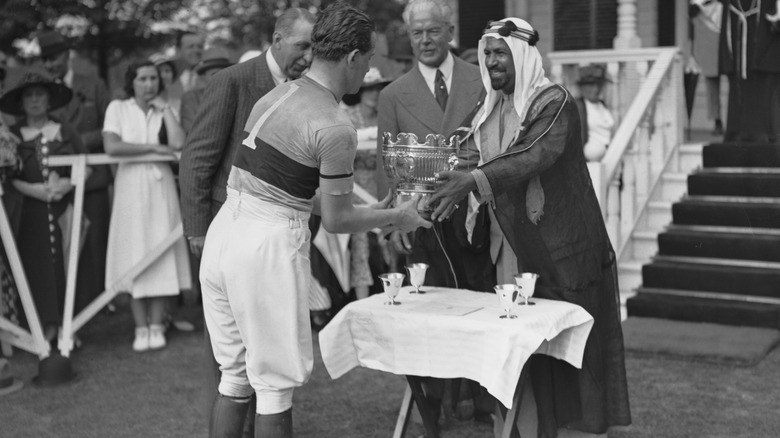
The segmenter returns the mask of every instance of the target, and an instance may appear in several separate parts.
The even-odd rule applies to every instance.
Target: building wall
[[[535,27],[540,33],[540,40],[538,47],[544,58],[554,48],[553,39],[554,19],[553,6],[554,0],[505,0],[505,7],[507,16],[515,16],[525,19]],[[658,37],[658,16],[657,12],[658,0],[636,0],[637,14],[637,33],[641,40],[643,47],[652,47],[657,45]]]

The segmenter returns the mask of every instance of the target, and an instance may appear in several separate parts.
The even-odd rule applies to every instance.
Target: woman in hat
[[[183,236],[147,269],[130,281],[119,283],[130,269],[144,258],[181,225],[179,202],[172,170],[168,162],[119,163],[114,184],[114,200],[109,232],[106,279],[106,289],[117,287],[132,294],[133,298],[131,306],[136,328],[133,349],[138,352],[165,347],[164,320],[167,297],[178,295],[182,289],[189,289],[191,284],[187,248]],[[105,151],[111,155],[170,154],[181,149],[184,141],[184,134],[170,105],[159,96],[163,88],[157,68],[151,60],[131,63],[125,75],[125,90],[129,99],[112,101],[107,109],[103,129]]]
[[[161,97],[166,100],[173,110],[177,118],[179,118],[183,90],[180,85],[176,80],[178,77],[178,72],[174,59],[161,53],[155,53],[148,58],[152,61],[158,70],[162,86]]]
[[[55,83],[46,71],[38,68],[29,68],[21,71],[12,89],[0,97],[0,111],[20,117],[20,121],[11,128],[11,132],[21,139],[18,149],[20,166],[12,181],[12,186],[22,195],[17,231],[20,257],[28,275],[28,281],[44,331],[46,339],[50,341],[56,337],[64,305],[65,287],[65,277],[61,228],[59,224],[68,203],[68,195],[72,188],[69,177],[69,168],[48,168],[47,156],[80,153],[86,153],[78,134],[66,124],[55,120],[49,113],[68,104],[73,94],[65,85]]]
[[[597,162],[602,159],[610,142],[615,125],[615,121],[610,110],[606,106],[601,98],[604,86],[608,81],[604,67],[597,65],[589,65],[580,68],[578,83],[581,97],[575,100],[580,114],[585,158],[590,162]]]

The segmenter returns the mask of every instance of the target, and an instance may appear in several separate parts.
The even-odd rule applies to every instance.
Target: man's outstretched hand
[[[392,225],[392,230],[398,230],[404,232],[411,232],[421,227],[426,228],[432,228],[432,223],[422,218],[418,212],[418,206],[421,196],[419,194],[414,196],[409,200],[397,206],[396,209],[399,214],[397,220]]]
[[[428,201],[429,206],[435,205],[438,200],[438,204],[432,214],[432,220],[436,220],[441,221],[451,216],[458,207],[458,203],[472,191],[476,190],[477,186],[475,178],[470,173],[466,173],[455,171],[443,171],[438,174],[438,180],[442,183],[437,189],[435,194],[430,197]]]

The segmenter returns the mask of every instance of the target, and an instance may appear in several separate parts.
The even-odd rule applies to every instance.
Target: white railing
[[[554,52],[549,54],[552,78],[577,94],[576,73],[579,66],[595,63],[605,65],[612,82],[605,88],[605,101],[615,115],[618,127],[602,161],[588,165],[612,243],[618,254],[618,261],[625,260],[623,255],[628,247],[632,233],[640,226],[652,193],[669,161],[673,157],[682,141],[685,121],[681,58],[677,47],[616,50],[601,50]]]

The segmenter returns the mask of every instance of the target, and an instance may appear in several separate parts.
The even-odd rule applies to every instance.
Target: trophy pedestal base
[[[436,206],[429,206],[428,201],[435,192],[435,186],[421,185],[414,185],[407,187],[401,185],[396,190],[394,202],[394,206],[397,206],[412,199],[416,195],[421,195],[417,205],[417,210],[419,215],[429,221]]]

